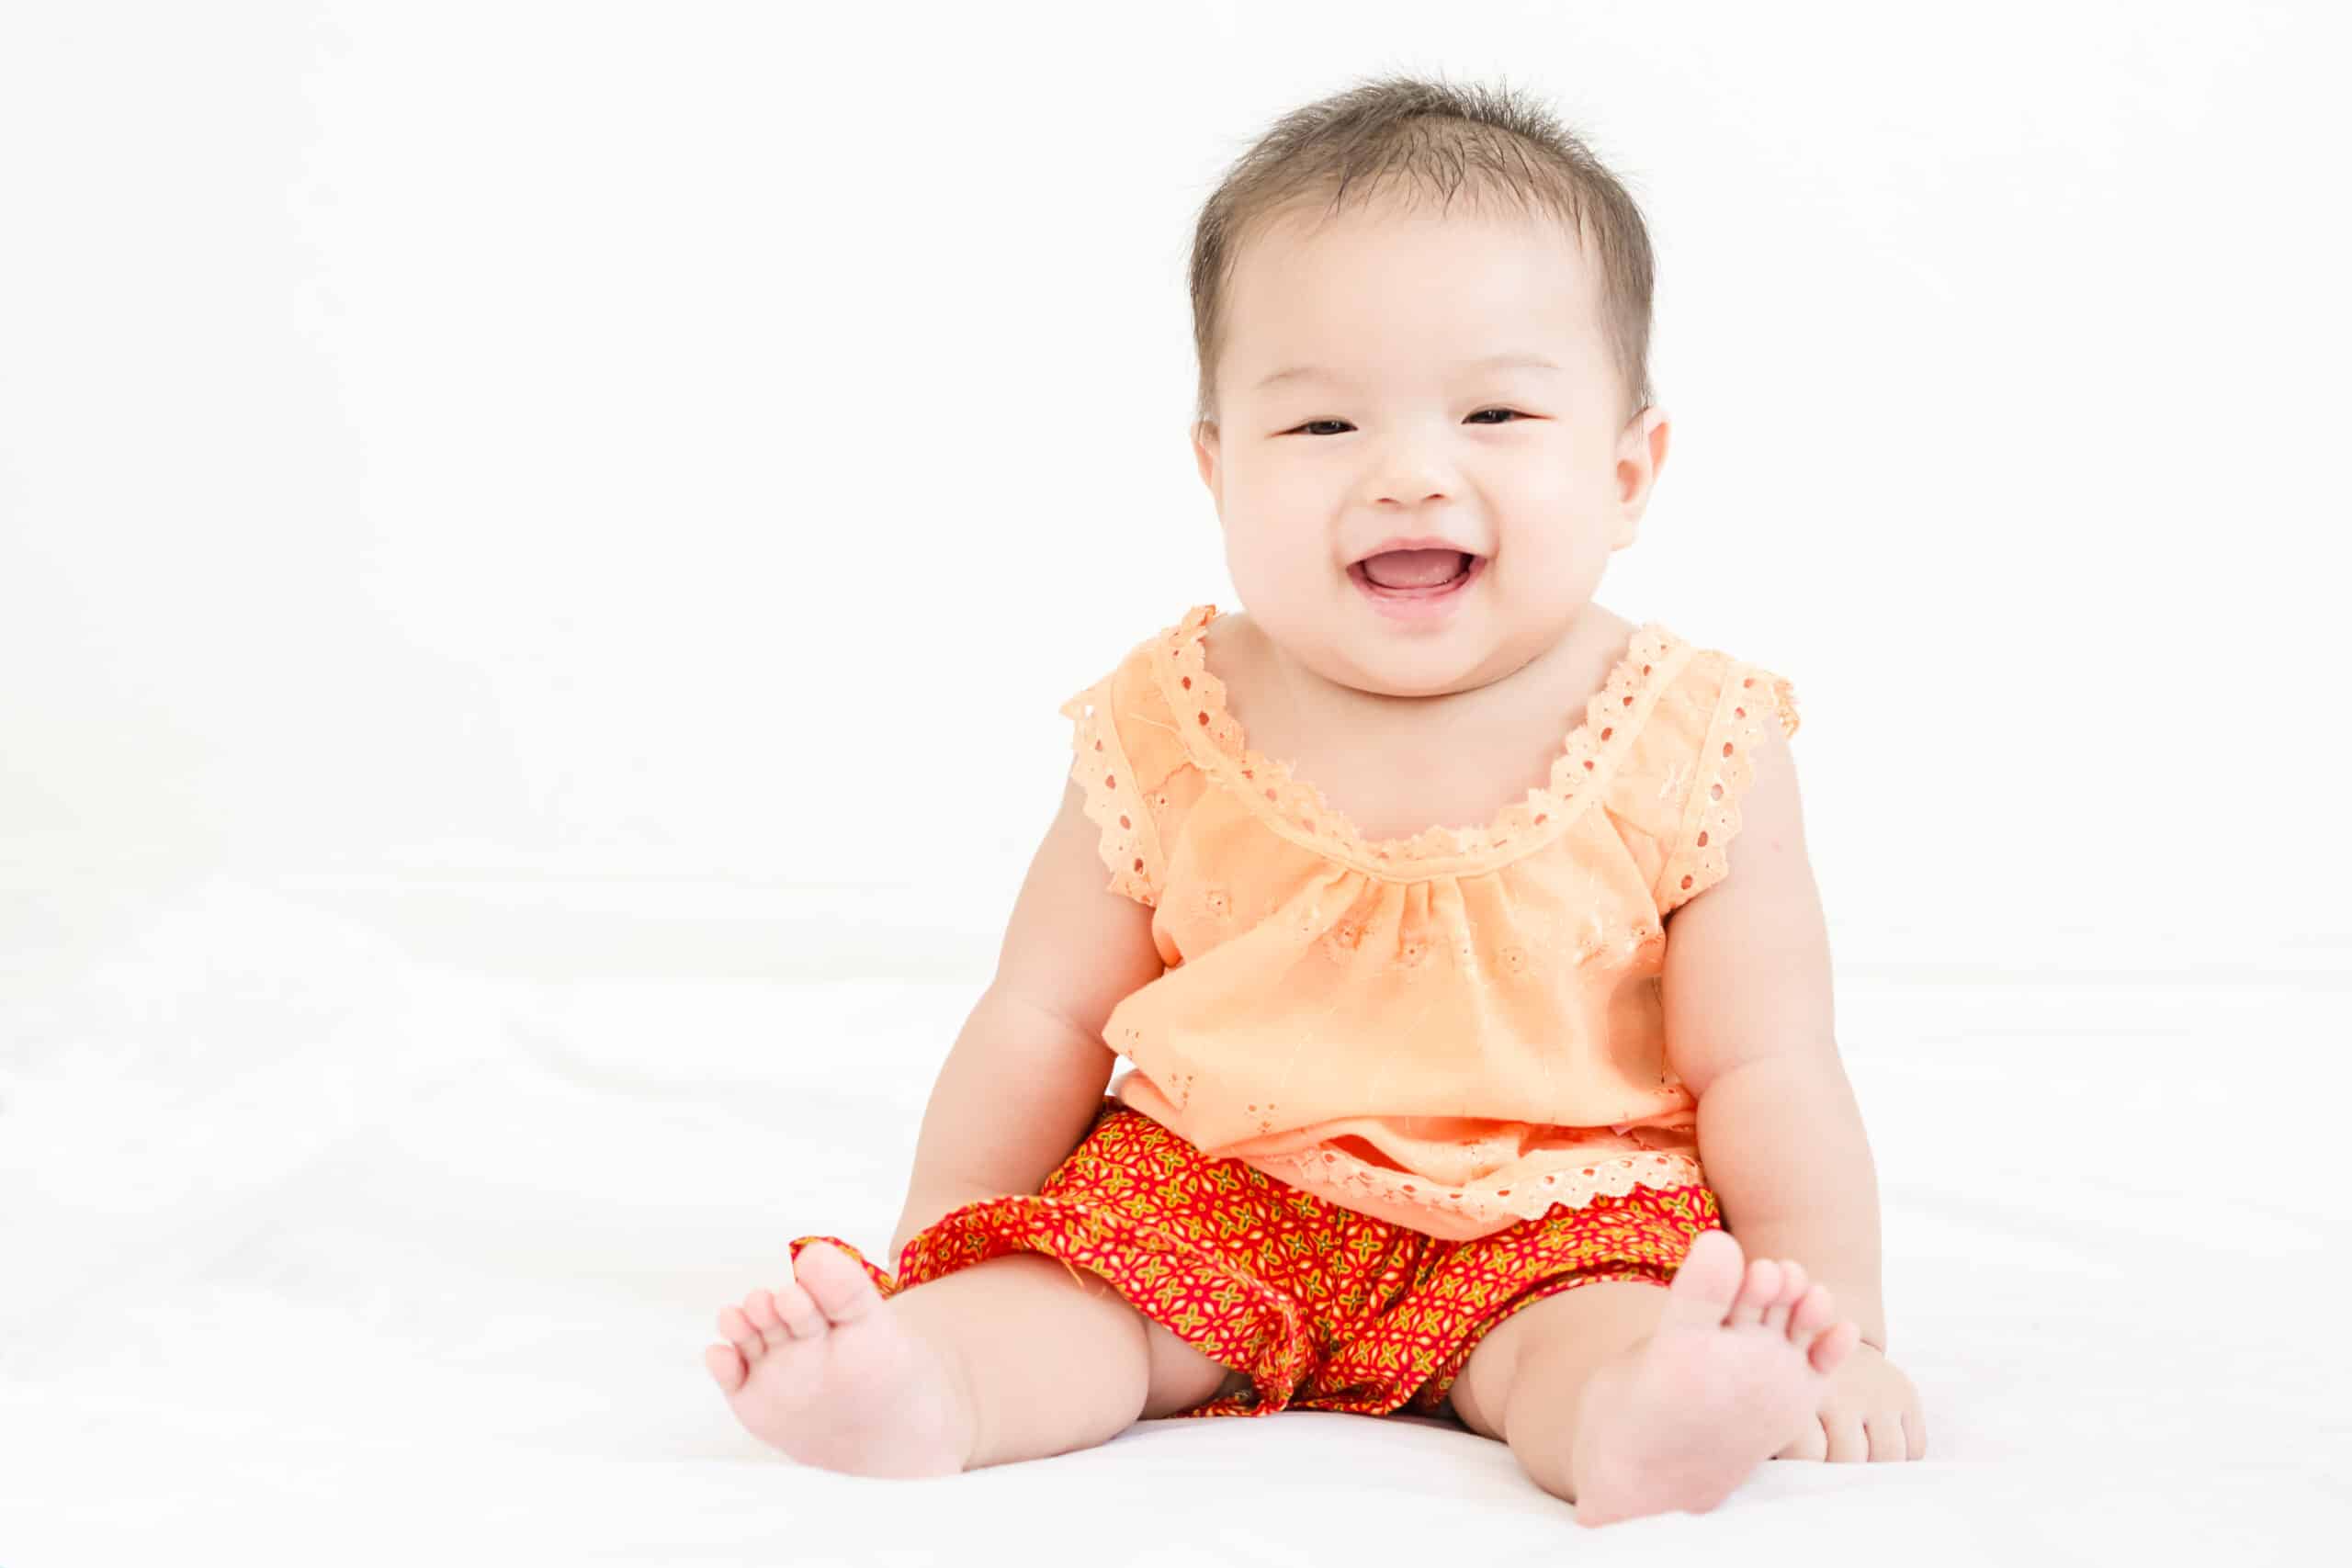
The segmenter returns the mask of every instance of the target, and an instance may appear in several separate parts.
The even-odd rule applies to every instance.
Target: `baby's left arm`
[[[1866,1345],[1886,1350],[1875,1173],[1857,1102],[1840,1061],[1833,1032],[1831,969],[1824,915],[1805,847],[1794,765],[1783,734],[1770,726],[1751,753],[1754,780],[1740,802],[1741,829],[1726,846],[1729,874],[1672,912],[1661,985],[1667,1052],[1670,1066],[1698,1100],[1699,1160],[1729,1230],[1748,1258],[1791,1258],[1832,1292],[1835,1314],[1854,1320]]]

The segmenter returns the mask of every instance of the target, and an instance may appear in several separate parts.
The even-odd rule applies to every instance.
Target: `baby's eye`
[[[1469,417],[1469,421],[1478,421],[1481,414],[1493,413],[1508,414],[1519,419],[1529,417],[1518,411],[1506,408],[1498,407],[1479,411]],[[1348,422],[1337,420],[1319,420],[1309,422],[1285,434],[1293,434],[1309,430],[1316,425],[1346,425]],[[1504,422],[1497,421],[1488,423],[1499,423]]]

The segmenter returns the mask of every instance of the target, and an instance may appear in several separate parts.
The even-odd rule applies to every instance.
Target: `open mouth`
[[[1348,574],[1377,612],[1393,619],[1412,620],[1448,614],[1487,568],[1487,557],[1449,549],[1412,549],[1379,553],[1350,565]]]
[[[1486,558],[1451,549],[1408,549],[1376,554],[1351,565],[1348,575],[1362,588],[1377,597],[1410,600],[1434,598],[1455,591],[1468,582],[1482,568]]]

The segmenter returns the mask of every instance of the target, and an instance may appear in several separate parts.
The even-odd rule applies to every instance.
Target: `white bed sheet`
[[[788,1236],[830,1231],[879,1256],[894,1224],[931,1077],[976,992],[972,983],[503,980],[426,964],[374,929],[252,883],[218,879],[81,924],[74,942],[17,950],[0,993],[0,1564],[302,1562],[1350,1563],[1657,1559],[1661,1547],[1772,1562],[2101,1559],[2336,1562],[2352,1534],[2340,1191],[2346,991],[2306,984],[1840,984],[1839,1038],[1871,1132],[1881,1184],[1892,1355],[1923,1390],[1929,1456],[1902,1464],[1767,1462],[1721,1508],[1581,1532],[1499,1445],[1440,1421],[1326,1415],[1143,1423],[1101,1449],[929,1483],[853,1479],[794,1466],[740,1430],[700,1365],[718,1306],[780,1277]]]

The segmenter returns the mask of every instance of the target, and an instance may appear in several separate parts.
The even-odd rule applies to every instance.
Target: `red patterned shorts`
[[[1045,1253],[1103,1277],[1141,1313],[1218,1363],[1247,1374],[1250,1386],[1180,1412],[1182,1416],[1262,1416],[1294,1408],[1377,1414],[1436,1414],[1480,1337],[1508,1315],[1539,1299],[1601,1279],[1668,1284],[1700,1232],[1723,1228],[1714,1194],[1703,1185],[1633,1190],[1465,1241],[1444,1240],[1358,1213],[1289,1186],[1237,1160],[1211,1159],[1171,1130],[1107,1097],[1086,1139],[1034,1195],[994,1198],[958,1208],[907,1241],[895,1280],[838,1237],[809,1235],[791,1241],[791,1255],[821,1239],[856,1258],[885,1297],[1015,1250]]]

